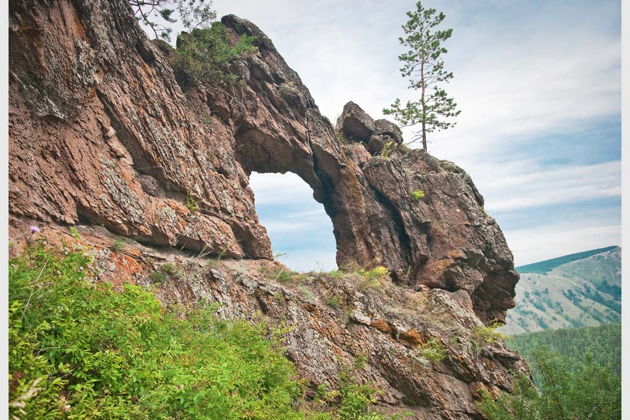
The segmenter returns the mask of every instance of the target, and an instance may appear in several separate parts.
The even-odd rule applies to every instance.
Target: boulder
[[[357,141],[368,142],[370,137],[374,132],[375,128],[375,122],[365,111],[352,101],[346,103],[341,114],[337,120],[335,131],[349,139]]]
[[[398,125],[387,120],[383,119],[379,119],[375,121],[375,126],[374,135],[383,135],[388,136],[393,141],[399,144],[403,142],[403,137],[402,132]]]

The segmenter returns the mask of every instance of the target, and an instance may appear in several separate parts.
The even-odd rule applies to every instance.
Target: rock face
[[[221,19],[233,41],[243,35],[254,35],[257,52],[235,62],[231,69],[243,82],[227,86],[207,84],[182,92],[163,54],[136,25],[126,0],[62,0],[55,2],[11,2],[10,7],[10,223],[14,239],[25,223],[47,224],[53,230],[69,225],[96,226],[137,241],[139,250],[176,248],[197,255],[242,258],[249,264],[264,266],[272,259],[270,242],[256,215],[253,194],[247,183],[251,172],[294,172],[307,182],[333,222],[338,266],[348,268],[385,266],[392,272],[393,289],[402,296],[432,289],[426,298],[456,315],[462,335],[480,322],[504,321],[506,310],[514,305],[514,287],[518,279],[509,250],[499,227],[483,210],[483,199],[466,173],[451,162],[439,160],[422,151],[403,148],[400,128],[385,120],[375,121],[353,102],[346,105],[335,129],[319,110],[305,85],[278,53],[270,39],[252,23],[231,15]],[[414,347],[401,344],[401,331],[420,328],[417,320],[398,327],[378,305],[353,297],[348,305],[355,308],[351,329],[316,304],[311,313],[304,302],[282,306],[244,298],[239,307],[226,310],[235,315],[251,314],[261,308],[275,317],[305,325],[291,346],[307,346],[292,356],[299,368],[315,384],[334,379],[328,365],[308,365],[318,353],[349,355],[363,340],[376,340],[367,376],[390,388],[384,401],[423,407],[419,412],[451,418],[475,417],[471,390],[479,385],[509,389],[507,370],[521,363],[516,356],[489,355],[487,366],[476,360],[460,363],[454,352],[448,368],[430,367],[419,372],[399,366],[398,352]],[[244,289],[271,290],[262,279],[245,286],[227,270],[220,283],[228,296]],[[210,293],[191,292],[177,295],[180,300],[194,301]],[[129,276],[134,282],[147,276],[141,269]],[[207,268],[200,267],[199,275],[209,282]],[[177,283],[171,293],[189,286]],[[447,337],[443,328],[431,334]],[[423,318],[421,304],[415,317]]]

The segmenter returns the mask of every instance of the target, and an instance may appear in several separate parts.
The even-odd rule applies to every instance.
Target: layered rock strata
[[[269,238],[257,217],[248,178],[252,172],[296,172],[313,190],[314,199],[322,203],[333,224],[339,266],[352,270],[384,265],[392,272],[391,292],[401,313],[412,309],[403,302],[420,299],[409,320],[399,321],[394,310],[387,312],[380,301],[340,280],[351,312],[346,318],[326,306],[321,294],[311,303],[295,298],[286,304],[267,302],[268,293],[291,294],[267,278],[250,274],[247,286],[228,267],[216,274],[200,261],[193,277],[175,282],[163,294],[189,303],[208,296],[226,303],[226,314],[249,316],[259,310],[300,327],[290,340],[289,353],[302,373],[315,384],[334,380],[336,370],[326,363],[310,365],[315,355],[348,357],[363,343],[372,342],[367,376],[387,389],[383,402],[421,407],[418,412],[450,418],[475,417],[472,400],[478,386],[509,389],[508,369],[522,368],[520,360],[499,345],[482,359],[463,360],[473,353],[458,353],[446,339],[449,334],[466,336],[476,324],[504,320],[506,310],[514,305],[514,287],[518,279],[509,249],[497,223],[483,211],[483,199],[467,174],[453,163],[402,146],[401,129],[386,120],[374,120],[353,102],[346,105],[335,127],[320,113],[306,86],[278,53],[270,39],[252,23],[231,15],[221,19],[233,43],[242,35],[252,35],[258,51],[236,61],[231,70],[242,81],[229,85],[205,83],[182,92],[162,51],[145,37],[125,0],[63,0],[10,2],[9,189],[11,234],[15,240],[29,223],[47,226],[53,232],[77,224],[97,231],[95,242],[114,234],[135,240],[137,270],[122,277],[140,283],[147,278],[152,253],[176,253],[175,249],[200,257],[236,258],[260,268],[273,263]],[[415,346],[433,336],[443,339],[449,349],[449,361],[417,371],[405,364]],[[456,318],[457,328],[431,331],[430,308],[441,308],[442,316]],[[309,285],[334,290],[333,279],[311,278]],[[224,296],[243,295],[237,306]],[[223,288],[221,299],[208,284]],[[418,332],[417,339],[405,339],[411,330]]]

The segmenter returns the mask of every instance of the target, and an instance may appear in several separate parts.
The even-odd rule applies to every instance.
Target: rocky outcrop
[[[345,106],[336,129],[319,111],[307,88],[280,56],[269,38],[250,22],[231,15],[221,19],[233,41],[244,34],[254,36],[257,52],[235,62],[231,69],[242,81],[228,86],[206,83],[182,92],[162,52],[138,29],[125,0],[63,0],[56,2],[11,2],[10,7],[10,211],[12,236],[16,238],[26,223],[46,224],[52,231],[71,224],[106,229],[93,237],[95,242],[115,233],[138,243],[129,282],[145,280],[152,252],[173,253],[175,248],[194,255],[244,259],[245,264],[262,267],[273,262],[270,242],[257,217],[248,179],[251,172],[295,172],[312,187],[315,199],[322,203],[334,226],[338,265],[350,270],[385,265],[391,272],[391,293],[399,294],[398,305],[419,293],[446,313],[457,313],[459,329],[451,332],[445,327],[432,332],[425,303],[414,309],[413,319],[402,321],[365,293],[363,298],[348,284],[351,327],[340,321],[342,314],[324,308],[321,292],[316,304],[295,300],[288,305],[270,303],[267,296],[254,301],[245,295],[236,308],[227,300],[228,313],[245,316],[260,309],[299,327],[289,348],[298,367],[314,384],[335,380],[331,364],[313,362],[316,354],[348,356],[364,342],[372,340],[369,377],[388,389],[384,402],[424,407],[420,411],[450,418],[474,417],[472,384],[509,389],[508,370],[521,362],[500,346],[482,362],[480,358],[462,362],[450,343],[448,364],[415,370],[401,362],[427,337],[465,336],[475,324],[504,320],[506,310],[514,305],[514,286],[518,279],[507,244],[496,222],[483,211],[483,199],[466,173],[454,164],[399,145],[403,139],[399,128],[385,120],[374,120],[353,102]],[[246,286],[225,267],[218,281],[202,262],[197,271],[203,284],[217,282],[226,294],[290,293],[270,286],[262,276]],[[212,291],[197,292],[182,279],[163,291],[165,298],[191,302],[208,296],[219,299]],[[319,279],[308,284],[334,290],[333,279]]]
[[[49,244],[67,248],[88,247],[96,262],[88,269],[97,279],[118,285],[129,282],[149,287],[164,303],[190,305],[199,302],[220,303],[218,313],[226,318],[265,322],[276,331],[282,330],[287,357],[294,362],[301,377],[311,385],[309,396],[314,397],[318,386],[322,385],[331,390],[341,387],[343,372],[356,382],[379,389],[377,411],[393,414],[412,413],[403,417],[427,420],[481,418],[473,403],[483,389],[493,393],[512,389],[512,372],[527,372],[527,368],[518,354],[506,348],[501,339],[492,339],[478,318],[461,304],[463,293],[423,287],[417,291],[398,286],[386,277],[372,278],[356,273],[292,273],[280,264],[270,260],[204,258],[176,250],[148,247],[131,240],[122,241],[102,227],[80,226],[75,234],[52,225],[42,228],[41,233],[30,234],[26,223],[13,230],[14,252],[27,241],[45,240]],[[168,273],[157,280],[153,275],[168,265]]]

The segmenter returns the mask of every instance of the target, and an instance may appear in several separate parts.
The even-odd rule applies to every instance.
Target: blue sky
[[[456,76],[446,88],[463,110],[454,129],[432,136],[428,151],[440,158],[451,160],[468,171],[486,200],[486,211],[498,220],[519,265],[578,251],[620,243],[620,134],[621,94],[620,1],[443,0],[423,2],[446,13],[445,26],[454,28],[453,37],[448,42],[447,67]],[[414,98],[398,71],[400,25],[406,20],[405,11],[413,9],[415,1],[337,0],[304,1],[300,0],[214,0],[218,15],[233,13],[252,21],[268,34],[290,66],[298,72],[323,113],[334,122],[347,100],[356,102],[375,118],[382,117],[381,110],[398,97],[404,100]],[[253,174],[252,183],[262,223],[268,228],[275,251],[288,253],[281,260],[296,270],[334,268],[335,247],[331,224],[320,205],[313,200],[311,190],[294,175]]]

